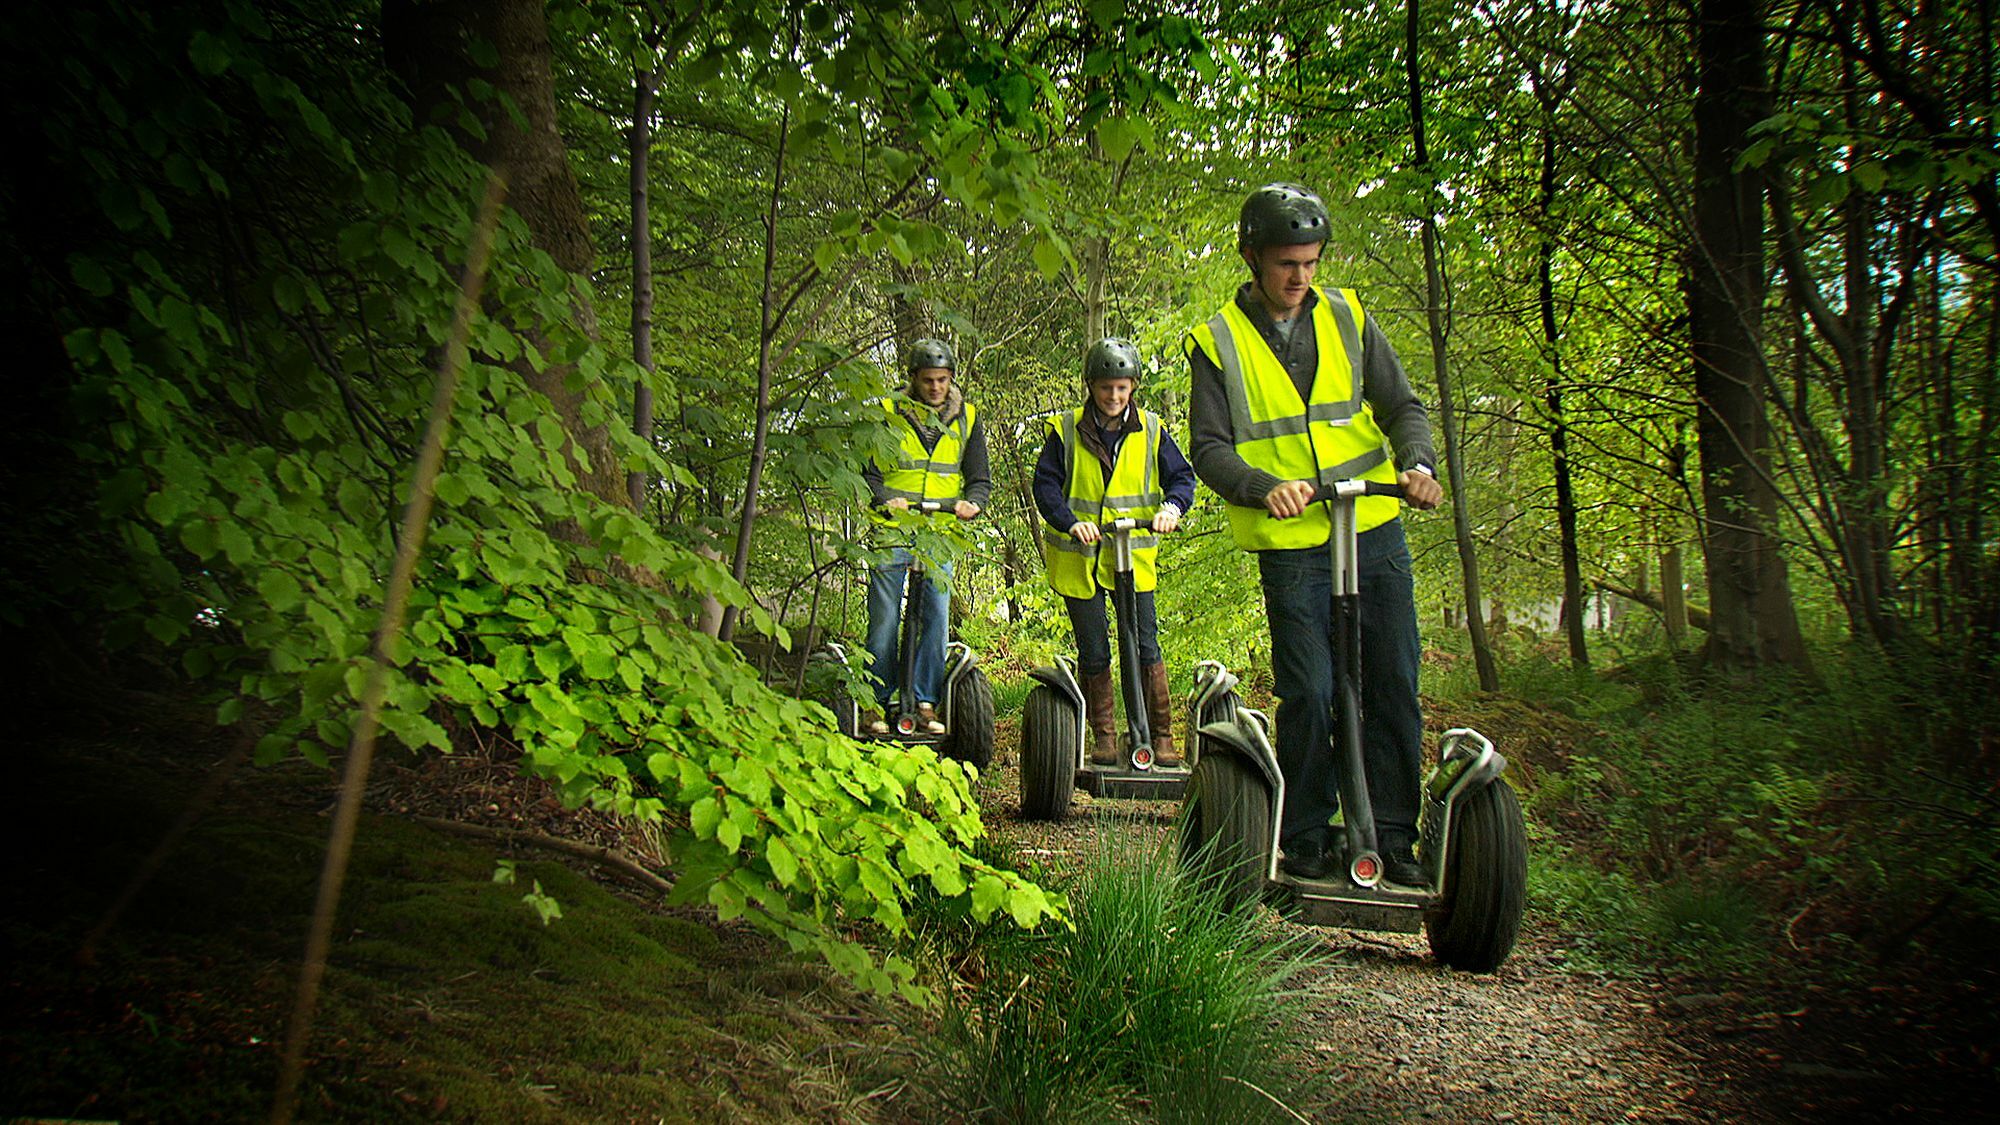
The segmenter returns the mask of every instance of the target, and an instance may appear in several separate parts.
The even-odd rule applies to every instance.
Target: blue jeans
[[[1077,647],[1079,671],[1087,676],[1110,670],[1112,660],[1107,609],[1108,594],[1100,588],[1092,598],[1082,599],[1063,596]],[[1154,591],[1135,592],[1136,637],[1135,645],[1141,667],[1162,661],[1157,635]]]
[[[901,684],[900,625],[905,594],[905,578],[912,556],[906,547],[893,548],[889,560],[872,566],[867,603],[869,621],[865,645],[870,655],[869,672],[875,681],[877,705],[886,708]],[[928,595],[916,608],[922,615],[911,688],[916,702],[936,704],[941,686],[948,628],[950,565],[927,565]]]
[[[1275,746],[1288,789],[1279,839],[1285,847],[1327,843],[1329,820],[1339,808],[1337,752],[1332,740],[1336,724],[1335,647],[1332,637],[1332,578],[1328,547],[1257,552],[1272,640],[1274,685],[1278,700]],[[1419,645],[1409,553],[1399,519],[1359,535],[1359,598],[1363,756],[1379,843],[1385,850],[1414,840],[1419,809],[1422,721],[1418,692]]]

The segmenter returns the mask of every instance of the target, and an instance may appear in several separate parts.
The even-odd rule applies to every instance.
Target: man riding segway
[[[1279,834],[1284,871],[1299,878],[1324,879],[1339,862],[1341,849],[1330,844],[1329,824],[1340,803],[1331,727],[1338,686],[1331,633],[1332,575],[1327,546],[1333,523],[1325,505],[1312,503],[1321,486],[1349,478],[1401,486],[1405,503],[1426,510],[1441,502],[1427,417],[1390,343],[1352,290],[1323,291],[1311,284],[1331,223],[1319,196],[1294,184],[1269,184],[1250,194],[1239,214],[1239,250],[1253,276],[1217,315],[1191,332],[1185,345],[1191,371],[1192,460],[1199,478],[1226,500],[1232,534],[1239,546],[1256,553],[1271,632],[1277,711],[1275,748],[1286,791]],[[1361,741],[1384,879],[1419,887],[1426,878],[1413,853],[1419,811],[1422,720],[1417,691],[1418,641],[1409,558],[1395,497],[1368,495],[1355,502],[1359,573]]]
[[[1093,344],[1085,358],[1086,402],[1080,407],[1052,418],[1034,475],[1034,497],[1044,521],[1043,554],[1050,585],[1062,596],[1074,634],[1092,744],[1089,761],[1106,767],[1120,762],[1105,594],[1116,584],[1114,553],[1106,548],[1108,526],[1120,517],[1135,520],[1130,552],[1134,608],[1131,640],[1138,658],[1123,663],[1138,670],[1150,736],[1151,766],[1176,770],[1183,765],[1172,738],[1172,707],[1166,667],[1158,644],[1155,605],[1158,535],[1173,531],[1194,499],[1195,473],[1155,414],[1140,409],[1132,399],[1143,378],[1139,350],[1127,340],[1110,336]],[[1139,698],[1127,685],[1127,708]]]
[[[894,519],[928,505],[968,521],[978,516],[990,493],[989,461],[983,428],[972,405],[965,402],[954,382],[956,363],[951,347],[939,339],[917,339],[905,355],[906,388],[884,401],[899,443],[894,460],[878,455],[862,469],[872,491],[874,505]],[[867,606],[869,622],[866,641],[878,707],[862,717],[865,733],[887,736],[891,727],[885,716],[892,695],[904,689],[914,696],[911,720],[918,734],[936,736],[947,730],[936,711],[944,676],[951,575],[949,560],[930,560],[920,606],[921,630],[907,630],[917,637],[906,678],[898,644],[906,581],[914,558],[908,545],[896,545],[871,571]]]

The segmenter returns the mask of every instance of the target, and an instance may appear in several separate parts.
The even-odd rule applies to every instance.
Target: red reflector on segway
[[[1378,866],[1372,858],[1364,857],[1355,862],[1353,873],[1356,878],[1364,880],[1375,879],[1378,874]]]

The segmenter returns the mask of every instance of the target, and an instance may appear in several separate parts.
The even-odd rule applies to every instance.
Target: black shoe
[[[1403,844],[1385,849],[1382,857],[1384,881],[1411,887],[1424,887],[1429,884],[1425,871],[1415,858],[1410,844]]]
[[[1302,842],[1294,846],[1287,847],[1280,863],[1281,870],[1297,878],[1312,880],[1326,879],[1337,865],[1337,857],[1318,844],[1309,842]]]

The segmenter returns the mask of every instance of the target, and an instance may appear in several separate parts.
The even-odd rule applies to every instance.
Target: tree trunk
[[[1463,594],[1467,612],[1467,624],[1481,688],[1491,693],[1500,689],[1497,666],[1479,609],[1482,597],[1465,488],[1449,371],[1446,359],[1446,328],[1442,306],[1442,284],[1433,189],[1428,195],[1421,228],[1426,278],[1426,307],[1433,366],[1437,387],[1456,543],[1464,584]],[[1420,23],[1419,0],[1407,0],[1405,36],[1405,64],[1416,170],[1428,180],[1431,174],[1424,131],[1423,106],[1418,54]]]
[[[1578,519],[1569,454],[1569,435],[1564,411],[1560,330],[1556,313],[1553,275],[1556,246],[1550,213],[1557,193],[1556,146],[1551,113],[1542,130],[1539,205],[1539,216],[1543,229],[1537,245],[1538,299],[1545,364],[1544,401],[1549,414],[1551,453],[1556,494],[1560,552],[1563,571],[1563,617],[1572,667],[1583,672],[1590,668],[1583,618],[1583,593],[1578,544]]]
[[[790,115],[788,106],[780,118],[768,206],[763,221],[765,237],[756,397],[755,423],[731,574],[739,584],[746,583],[753,528],[758,513],[761,479],[768,453],[771,416],[770,397],[773,379],[775,336],[778,326],[776,259],[780,205],[784,183]],[[724,611],[720,628],[720,637],[726,641],[733,639],[738,613],[733,605]]]
[[[650,377],[655,369],[652,334],[654,298],[650,228],[649,162],[656,77],[650,58],[634,70],[634,108],[629,144],[631,211],[631,242],[633,261],[631,328],[634,360],[641,373],[634,384],[633,432],[643,441],[650,444],[654,427],[654,405]],[[629,497],[634,509],[644,513],[649,475],[643,468],[629,471],[627,482]],[[658,47],[660,36],[656,25],[645,34],[644,48],[649,51]]]
[[[484,135],[460,131],[459,141],[478,159],[506,175],[510,206],[523,218],[535,244],[565,270],[587,273],[595,256],[586,217],[556,122],[551,53],[544,4],[537,0],[384,0],[381,23],[385,61],[408,88],[418,122],[455,122],[463,107],[479,114]],[[584,392],[567,386],[575,367],[552,363],[539,370],[524,359],[509,365],[528,385],[549,399],[568,432],[567,454],[583,489],[614,504],[630,502],[624,476],[611,452],[608,427],[583,423]],[[596,336],[596,314],[588,301],[578,301],[575,311],[580,326]],[[477,64],[468,48],[479,41],[491,45],[496,59],[491,67]],[[500,97],[459,97],[475,79],[489,82]]]
[[[1684,643],[1691,615],[1684,584],[1682,547],[1678,542],[1664,548],[1660,562],[1660,585],[1661,607],[1664,627],[1672,647],[1677,651]]]
[[[1766,87],[1761,0],[1700,0],[1697,11],[1693,245],[1689,257],[1689,313],[1693,378],[1697,399],[1697,442],[1702,464],[1704,538],[1711,620],[1703,658],[1721,671],[1749,675],[1768,663],[1808,669],[1784,564],[1776,539],[1777,497],[1769,472],[1761,316],[1766,288],[1763,243],[1762,173],[1754,166],[1737,167],[1751,127],[1763,119]]]

